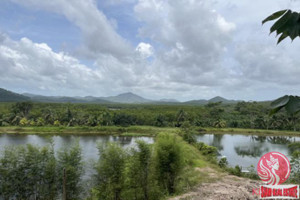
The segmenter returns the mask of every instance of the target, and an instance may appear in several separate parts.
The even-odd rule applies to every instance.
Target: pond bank
[[[6,133],[7,134],[22,134],[53,135],[91,135],[102,135],[137,136],[154,136],[161,132],[176,133],[180,130],[179,128],[171,127],[140,126],[131,126],[127,127],[113,126],[99,126],[95,127],[81,126],[70,127],[64,126],[28,126],[24,127],[20,126],[4,126],[0,128],[0,134]],[[269,136],[291,136],[300,137],[300,131],[284,131],[272,130],[252,129],[230,128],[204,128],[194,127],[198,134],[204,134],[208,133],[215,134],[229,134],[246,135]]]
[[[24,127],[20,126],[5,126],[0,128],[0,134],[26,134],[49,135],[64,135],[62,134],[71,135],[108,135],[131,136],[154,136],[161,132],[176,133],[181,130],[179,128],[171,127],[140,126],[118,127],[120,126],[99,126],[95,127],[79,126],[72,127],[62,126],[54,127],[56,126],[39,126],[41,127],[34,126],[30,127],[28,126]],[[252,129],[230,128],[204,128],[194,127],[198,134],[229,134],[246,135],[269,136],[291,136],[300,137],[300,131],[284,131],[272,130]]]
[[[229,134],[248,135],[267,136],[291,136],[300,137],[300,132],[298,131],[277,130],[273,130],[255,129],[251,129],[233,128],[197,128],[198,132],[203,134],[207,133],[216,134]]]
[[[163,128],[147,126],[132,126],[128,127],[108,126],[91,127],[81,126],[72,127],[60,126],[58,127],[52,126],[30,127],[12,126],[8,126],[4,127],[0,127],[0,134],[11,134],[44,135],[99,135],[106,135],[129,136],[154,136],[161,132],[175,133],[180,129],[176,128]]]

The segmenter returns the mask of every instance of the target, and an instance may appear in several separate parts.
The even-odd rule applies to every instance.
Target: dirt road
[[[196,187],[191,191],[182,195],[168,199],[171,200],[225,200],[229,199],[236,200],[246,200],[259,199],[252,194],[252,190],[259,187],[259,181],[243,178],[238,177],[230,175],[224,174],[221,175],[216,173],[215,171],[209,168],[203,168],[198,170],[204,171],[210,175],[208,176],[215,179],[216,181],[209,183],[203,183]]]

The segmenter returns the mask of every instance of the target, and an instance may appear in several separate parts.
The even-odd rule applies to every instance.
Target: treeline
[[[142,125],[146,125],[162,127],[180,127],[184,122],[188,121],[191,125],[203,127],[236,128],[250,128],[263,129],[286,130],[300,129],[299,120],[299,114],[291,116],[282,111],[272,116],[269,115],[270,109],[269,103],[247,102],[241,102],[234,104],[210,103],[204,106],[176,105],[145,105],[109,104],[105,105],[85,104],[57,104],[23,102],[19,103],[0,103],[0,126],[9,126],[13,125],[22,126],[61,126],[110,126],[114,125],[119,126]]]
[[[185,191],[194,185],[200,180],[199,175],[194,169],[193,165],[198,156],[198,151],[186,143],[178,136],[174,134],[165,134],[161,133],[156,138],[155,144],[147,144],[141,141],[137,142],[137,147],[130,149],[125,149],[116,143],[109,143],[105,145],[99,145],[99,160],[94,163],[94,173],[90,175],[90,181],[92,184],[88,188],[84,187],[85,183],[83,179],[85,166],[82,156],[80,147],[77,143],[68,149],[61,150],[57,153],[54,153],[53,146],[38,147],[30,145],[17,147],[8,147],[1,153],[0,160],[0,199],[24,199],[31,200],[46,199],[50,200],[57,199],[61,199],[63,195],[64,181],[67,199],[112,200],[157,200],[176,193]],[[66,179],[64,179],[64,171],[65,169]]]
[[[62,194],[63,174],[64,169],[68,175],[68,180],[66,185],[67,191],[70,191],[69,195],[69,199],[77,199],[83,190],[81,181],[80,180],[84,172],[81,149],[78,143],[69,149],[61,149],[56,156],[52,145],[43,147],[39,147],[31,145],[23,146],[11,146],[7,147],[1,152],[0,163],[0,199],[8,200],[11,199],[55,199]]]

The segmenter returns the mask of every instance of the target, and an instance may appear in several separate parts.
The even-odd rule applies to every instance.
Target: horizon
[[[268,35],[271,23],[261,24],[262,20],[274,12],[283,9],[300,10],[300,1],[270,0],[255,2],[249,0],[241,1],[234,0],[209,2],[202,0],[198,1],[128,0],[110,0],[103,2],[99,0],[79,0],[70,4],[67,0],[39,1],[5,0],[0,2],[0,70],[1,74],[0,86],[15,93],[30,93],[45,96],[65,96],[74,97],[97,96],[102,97],[114,96],[128,91],[148,99],[175,99],[181,102],[192,100],[209,99],[219,96],[228,99],[250,101],[268,101],[284,95],[300,95],[300,72],[298,54],[300,47],[300,41],[298,37],[291,43],[288,38],[276,46],[277,39],[274,34]]]
[[[235,99],[231,99],[218,95],[210,98],[204,99],[206,98],[194,99],[189,99],[185,101],[181,101],[175,98],[170,99],[170,98],[153,99],[149,98],[145,98],[144,96],[131,92],[125,92],[109,96],[94,96],[90,95],[84,96],[70,96],[58,95],[54,95],[48,96],[50,95],[45,95],[30,93],[18,93],[14,91],[8,90],[4,88],[0,88],[1,89],[18,94],[25,96],[30,97],[30,95],[36,96],[51,97],[60,97],[79,98],[85,98],[89,97],[100,98],[104,98],[115,97],[128,94],[135,95],[139,97],[146,99],[144,100],[155,101],[153,102],[157,101],[174,100],[178,102],[179,103],[183,103],[193,101],[200,101],[202,100],[209,101],[216,98],[222,98],[226,100],[233,101],[242,101],[249,102],[253,102],[256,100],[251,100]],[[256,101],[258,102],[271,101],[275,100],[274,99],[272,100],[268,100]]]

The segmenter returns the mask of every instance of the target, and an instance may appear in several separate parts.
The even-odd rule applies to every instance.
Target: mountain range
[[[87,96],[83,97],[51,96],[46,96],[27,93],[20,94],[16,93],[0,88],[0,102],[13,102],[30,101],[37,102],[60,103],[68,103],[66,102],[75,103],[114,103],[137,104],[184,104],[199,105],[203,105],[212,102],[221,102],[225,104],[235,103],[239,101],[233,100],[229,100],[219,96],[213,98],[208,100],[203,99],[197,100],[193,100],[184,102],[180,102],[175,99],[169,99],[153,100],[147,99],[130,92],[120,94],[116,96],[102,97]]]

